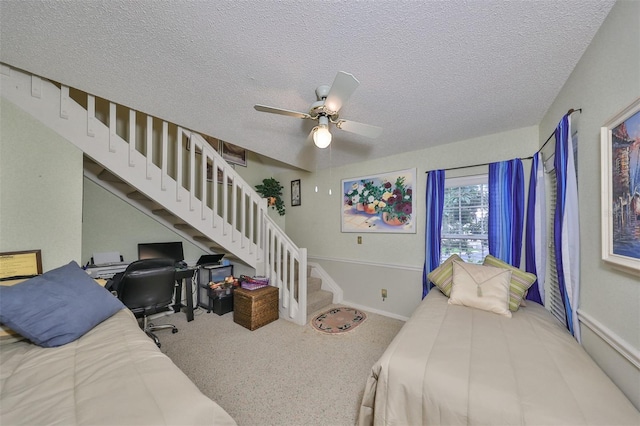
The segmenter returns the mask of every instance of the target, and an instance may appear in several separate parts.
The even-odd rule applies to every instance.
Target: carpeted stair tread
[[[307,315],[308,315],[322,309],[328,305],[332,304],[333,298],[333,293],[325,290],[319,290],[317,291],[309,292],[307,296]]]
[[[307,279],[307,294],[317,291],[321,290],[322,284],[322,279],[317,277],[308,276]]]

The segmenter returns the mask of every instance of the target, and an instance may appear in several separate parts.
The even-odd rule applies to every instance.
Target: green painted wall
[[[74,260],[81,264],[82,216],[82,193],[83,177],[82,152],[73,145],[6,100],[0,99],[0,251],[10,251],[40,249],[42,253],[43,269],[47,271]]]
[[[582,108],[582,114],[573,114],[579,132],[578,159],[579,168],[578,175],[580,214],[581,259],[581,272],[580,309],[592,317],[617,336],[637,353],[640,349],[640,278],[612,268],[601,261],[601,181],[600,128],[610,119],[640,96],[640,2],[623,0],[616,3],[609,15],[540,124],[540,136],[547,135],[554,130],[561,117],[571,108]],[[640,408],[640,373],[637,368],[616,353],[589,329],[583,326],[583,342],[586,349],[626,393],[635,405]]]

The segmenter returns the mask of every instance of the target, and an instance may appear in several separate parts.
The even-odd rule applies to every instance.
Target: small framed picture
[[[221,140],[222,154],[223,159],[230,163],[235,164],[246,167],[247,165],[246,154],[246,150],[232,144],[222,141]]]
[[[300,179],[295,180],[291,181],[291,205],[294,206],[300,206],[301,204],[301,196]]]

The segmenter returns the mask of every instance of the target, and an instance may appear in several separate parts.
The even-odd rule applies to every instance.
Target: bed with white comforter
[[[126,309],[122,309],[75,341],[58,347],[44,348],[25,340],[0,345],[0,425],[234,425],[234,421],[218,404],[206,397],[168,357],[164,355],[140,328],[132,313]]]
[[[422,302],[373,368],[367,381],[359,415],[359,425],[458,425],[481,424],[506,425],[565,425],[588,424],[613,425],[640,425],[640,415],[631,403],[564,328],[544,307],[532,302],[521,308],[510,318],[474,308],[448,304],[446,296],[434,288]]]

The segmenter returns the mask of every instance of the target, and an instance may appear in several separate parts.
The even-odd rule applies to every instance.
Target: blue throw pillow
[[[39,346],[46,347],[54,347],[63,345],[77,339],[124,307],[120,300],[98,284],[73,261],[68,264],[14,286],[0,286],[0,322],[6,325]]]

